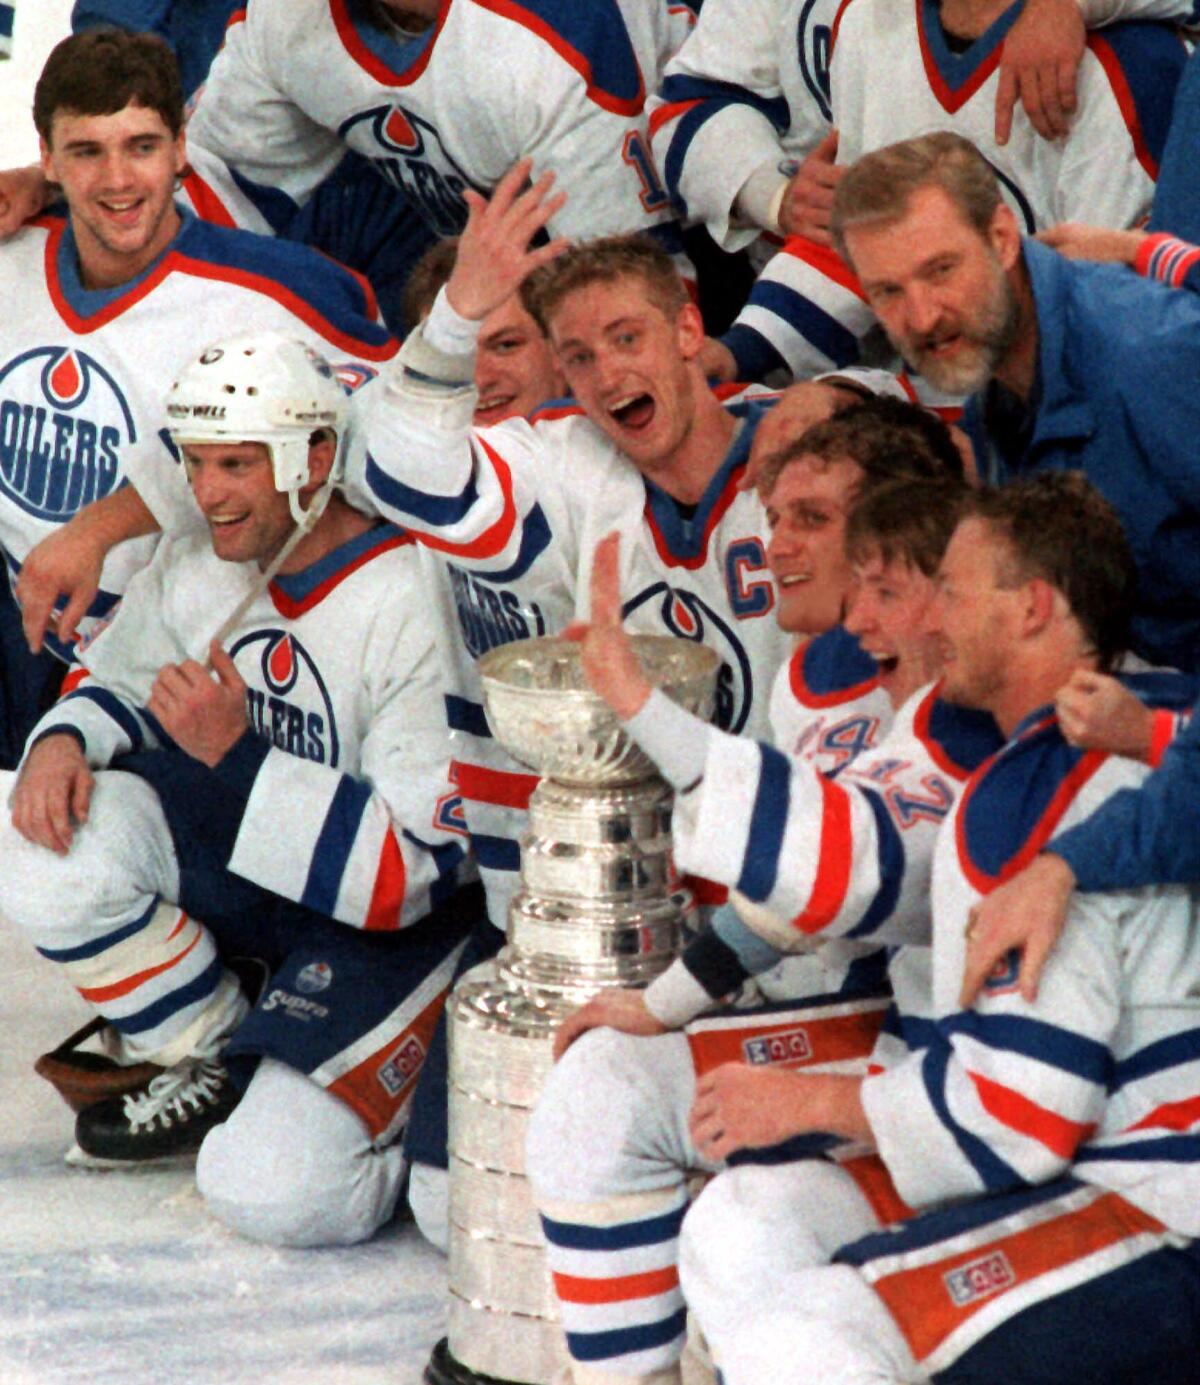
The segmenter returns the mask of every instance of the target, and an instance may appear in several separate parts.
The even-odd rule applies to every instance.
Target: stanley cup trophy
[[[545,777],[530,799],[530,828],[522,844],[521,887],[510,907],[506,945],[496,959],[466,974],[448,1004],[450,1221],[448,1338],[439,1343],[425,1374],[428,1385],[546,1385],[569,1362],[544,1254],[543,1236],[524,1170],[525,1129],[552,1063],[552,1037],[564,1017],[603,987],[646,985],[667,966],[680,950],[689,900],[675,885],[670,858],[670,790],[583,678],[578,646],[560,638],[520,641],[492,651],[479,662],[491,732],[515,758]],[[708,647],[678,639],[639,635],[633,638],[647,676],[684,707],[709,717],[719,659]]]

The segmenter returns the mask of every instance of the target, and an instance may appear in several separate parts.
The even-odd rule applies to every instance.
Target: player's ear
[[[186,134],[182,126],[173,143],[175,173],[178,179],[182,179],[188,176],[192,170],[187,167]]]
[[[50,146],[44,137],[39,136],[39,158],[42,171],[47,180],[54,182],[58,181],[54,168],[53,155]]]
[[[1012,269],[1019,259],[1021,244],[1021,231],[1015,215],[1008,205],[1001,201],[994,211],[988,233],[988,240],[1000,260],[1002,266],[1006,271]]]
[[[1021,590],[1023,595],[1022,618],[1022,630],[1033,635],[1046,628],[1055,618],[1067,613],[1066,599],[1051,583],[1042,578],[1031,578]]]
[[[316,487],[325,483],[332,470],[336,454],[336,439],[331,434],[309,445],[309,487]]]
[[[702,316],[697,305],[689,299],[679,310],[676,321],[677,339],[681,353],[685,359],[691,360],[698,354],[704,344],[706,337]]]

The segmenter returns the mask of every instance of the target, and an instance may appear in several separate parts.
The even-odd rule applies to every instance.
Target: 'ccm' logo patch
[[[988,1296],[1010,1288],[1016,1281],[1016,1276],[1006,1256],[998,1251],[954,1269],[943,1276],[948,1291],[955,1306],[962,1307]]]
[[[419,1071],[425,1055],[424,1047],[415,1035],[410,1035],[396,1052],[382,1065],[377,1074],[378,1079],[388,1095],[394,1098],[398,1096]]]
[[[785,1064],[806,1061],[812,1056],[812,1049],[806,1031],[801,1027],[764,1036],[758,1036],[744,1041],[742,1046],[746,1062],[753,1065]]]

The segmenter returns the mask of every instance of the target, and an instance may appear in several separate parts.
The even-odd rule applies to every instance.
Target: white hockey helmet
[[[330,487],[337,478],[348,399],[327,361],[303,342],[279,332],[258,332],[215,342],[184,367],[167,395],[168,430],[177,446],[223,442],[258,442],[269,448],[276,490],[288,493],[293,517],[302,524],[307,513],[299,508],[298,491],[309,483],[309,447],[312,433],[327,428],[337,433],[337,460],[330,478]]]

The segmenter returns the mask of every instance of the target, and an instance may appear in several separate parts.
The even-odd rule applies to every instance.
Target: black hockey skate
[[[78,1150],[68,1155],[68,1163],[90,1167],[115,1167],[137,1165],[194,1155],[208,1131],[226,1120],[236,1106],[240,1096],[224,1066],[213,1057],[190,1057],[160,1073],[137,1091],[86,1107],[77,1115],[75,1133]]]

